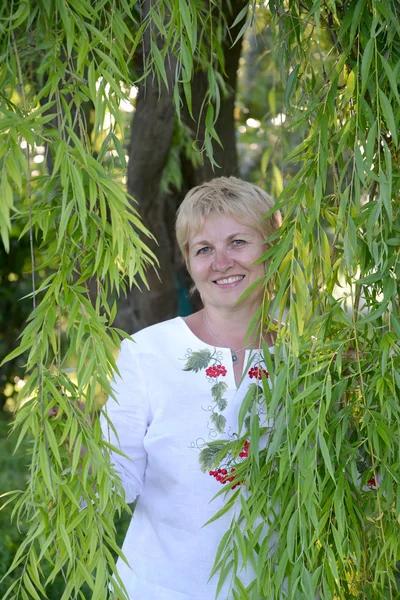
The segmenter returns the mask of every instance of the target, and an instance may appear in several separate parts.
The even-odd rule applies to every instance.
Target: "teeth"
[[[240,280],[244,277],[242,276],[237,276],[233,277],[230,277],[225,279],[221,279],[215,282],[218,284],[227,284],[239,281]]]

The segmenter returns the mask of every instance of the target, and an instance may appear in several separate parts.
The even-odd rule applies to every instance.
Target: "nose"
[[[214,253],[213,268],[215,271],[226,272],[229,268],[233,267],[234,263],[233,259],[229,255],[227,251],[223,249],[215,249]]]

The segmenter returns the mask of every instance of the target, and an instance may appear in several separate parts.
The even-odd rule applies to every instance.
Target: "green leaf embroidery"
[[[188,358],[185,366],[183,370],[186,371],[193,371],[197,373],[202,369],[207,367],[211,359],[211,352],[207,349],[203,349],[205,350],[200,350],[192,353]]]
[[[221,381],[212,386],[211,391],[214,399],[217,401],[217,399],[221,398],[228,387],[226,383],[223,381]]]
[[[202,471],[206,471],[210,469],[214,466],[216,466],[216,460],[218,455],[224,446],[223,442],[211,445],[206,447],[202,449],[199,456],[199,460],[201,467]]]
[[[212,413],[211,418],[211,420],[215,426],[217,432],[222,433],[224,430],[226,423],[226,418],[221,414],[216,413]]]
[[[225,410],[225,409],[227,405],[227,401],[223,396],[228,387],[226,383],[223,381],[214,384],[211,390],[212,394],[212,395],[216,403],[219,410],[221,411]]]
[[[224,398],[220,398],[216,399],[216,402],[219,410],[222,411],[227,407],[227,400]]]

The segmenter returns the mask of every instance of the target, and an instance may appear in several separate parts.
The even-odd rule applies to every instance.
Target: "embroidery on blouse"
[[[211,393],[213,400],[212,404],[203,410],[212,413],[207,424],[209,431],[209,439],[215,439],[221,436],[225,433],[226,419],[223,413],[227,406],[227,401],[224,395],[228,387],[225,381],[221,378],[226,376],[227,372],[226,368],[222,363],[222,353],[214,349],[213,353],[208,349],[196,351],[188,350],[186,356],[186,364],[183,371],[193,371],[196,373],[204,369],[208,381],[213,384],[211,388]]]
[[[226,444],[227,440],[232,441],[238,438],[238,434],[226,429],[226,418],[223,413],[227,406],[227,401],[224,395],[228,387],[226,383],[222,378],[226,376],[228,370],[222,363],[223,354],[215,348],[213,352],[208,349],[194,351],[189,348],[185,356],[186,363],[183,370],[198,373],[204,370],[207,380],[212,384],[211,391],[213,403],[206,407],[202,407],[204,411],[212,413],[207,423],[210,442],[200,438],[190,444],[190,448],[200,449],[199,460],[202,471],[207,472],[222,484],[231,483],[231,490],[244,483],[240,481],[233,483],[237,478],[236,470],[239,464],[248,458],[250,442],[246,439],[238,456],[234,458],[231,452],[227,453],[219,464],[218,468],[214,468],[218,457]],[[263,399],[263,391],[258,382],[269,376],[261,353],[257,352],[253,358],[252,365],[247,374],[250,380],[256,379],[257,383],[252,382],[248,385],[258,386],[253,400],[258,403],[257,410],[259,420],[266,415]],[[253,403],[250,403],[244,422],[244,426],[249,435],[251,414]]]

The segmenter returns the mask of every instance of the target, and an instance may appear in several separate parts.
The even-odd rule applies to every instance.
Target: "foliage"
[[[262,431],[253,419],[250,455],[247,462],[246,491],[241,494],[241,509],[221,545],[214,565],[221,579],[232,578],[235,598],[397,598],[396,565],[400,558],[399,531],[399,467],[400,463],[399,356],[400,320],[398,298],[400,227],[399,202],[400,171],[398,137],[400,114],[398,82],[400,67],[400,29],[393,2],[345,2],[269,3],[275,47],[285,81],[286,128],[308,127],[303,140],[285,159],[298,163],[298,172],[289,179],[277,202],[284,215],[283,227],[265,256],[268,265],[266,279],[278,274],[277,292],[268,309],[278,317],[278,335],[273,357],[263,348],[272,387],[264,382],[263,393],[267,414],[275,420],[265,448],[257,446]],[[246,590],[240,581],[240,562],[252,564],[256,578]],[[265,538],[260,537],[260,521],[268,525]],[[326,36],[332,39],[327,52]]]
[[[14,424],[18,447],[29,438],[31,455],[30,478],[25,491],[10,494],[14,519],[30,525],[8,571],[17,575],[4,598],[43,598],[58,575],[64,580],[62,599],[81,597],[86,585],[95,598],[107,597],[113,573],[113,588],[120,598],[126,597],[115,572],[114,554],[122,556],[115,539],[113,514],[126,508],[120,483],[109,459],[107,441],[102,440],[97,415],[103,392],[111,393],[110,378],[115,367],[114,353],[124,333],[112,327],[117,305],[108,299],[133,285],[146,285],[146,268],[156,268],[156,260],[143,240],[152,236],[142,225],[133,198],[128,198],[107,159],[110,153],[118,158],[122,170],[127,166],[121,141],[125,125],[119,106],[130,101],[130,88],[142,78],[157,76],[159,83],[174,87],[173,101],[179,115],[182,89],[191,111],[190,81],[193,74],[193,55],[208,73],[209,89],[203,107],[207,124],[204,147],[212,159],[212,144],[223,85],[218,67],[223,60],[222,41],[228,34],[223,14],[214,3],[160,2],[152,4],[150,12],[134,1],[54,2],[18,0],[0,7],[0,158],[2,169],[0,184],[0,237],[7,253],[10,249],[10,230],[12,221],[17,231],[29,236],[33,288],[28,296],[34,306],[17,348],[7,356],[8,361],[24,356],[28,377],[20,394]],[[32,159],[39,148],[45,152],[41,168],[32,170]],[[175,61],[176,67],[171,80],[167,67]],[[186,136],[182,134],[182,146],[188,146]],[[46,272],[44,280],[38,281],[38,274]]]
[[[126,164],[116,132],[122,122],[118,104],[129,96],[120,85],[130,86],[131,80],[122,48],[128,43],[134,51],[134,39],[123,19],[109,4],[68,7],[63,3],[17,2],[0,8],[1,97],[0,156],[2,163],[0,218],[1,238],[8,251],[10,219],[13,214],[17,228],[30,232],[34,288],[30,296],[34,308],[17,349],[8,356],[9,360],[25,353],[28,379],[21,393],[13,428],[19,432],[17,446],[29,437],[31,458],[29,483],[24,492],[10,495],[9,501],[18,497],[13,512],[15,520],[30,524],[9,571],[19,570],[5,598],[43,598],[58,575],[64,580],[63,598],[80,597],[86,584],[95,597],[104,597],[115,565],[114,554],[121,554],[115,539],[114,513],[126,508],[118,479],[108,458],[107,442],[101,440],[99,421],[96,417],[99,390],[111,391],[109,379],[115,366],[114,353],[122,333],[112,328],[115,306],[108,305],[108,294],[145,281],[145,268],[156,264],[140,235],[150,235],[141,224],[136,209],[106,167],[105,152],[113,149]],[[45,147],[50,174],[31,174],[30,159],[36,147]],[[112,117],[109,132],[97,150],[106,106]],[[95,108],[91,137],[86,124],[88,103]],[[47,278],[37,287],[37,271],[50,268]],[[57,418],[49,418],[54,405],[60,406]],[[136,23],[130,10],[124,12],[124,19]],[[96,304],[91,303],[90,288],[96,289]],[[113,588],[123,597],[116,581]],[[34,245],[40,246],[40,254],[35,254]],[[84,414],[78,402],[85,401]],[[81,459],[82,445],[88,450]],[[14,208],[14,194],[19,203]]]
[[[24,489],[29,479],[29,459],[28,454],[31,441],[27,438],[23,441],[19,449],[15,453],[15,444],[16,440],[14,435],[9,435],[10,425],[10,419],[4,414],[0,414],[0,487],[2,491],[11,487],[15,489]],[[19,546],[23,541],[28,528],[26,523],[11,522],[12,505],[8,504],[0,513],[0,579],[6,573],[11,564]],[[65,584],[60,574],[46,592],[49,600],[58,600],[62,595]],[[122,544],[130,518],[126,512],[121,518],[116,520],[117,544]],[[10,584],[11,575],[0,584],[0,597],[3,598]],[[51,569],[44,564],[44,569],[48,575]],[[90,592],[86,585],[87,598]],[[12,576],[15,580],[15,572]]]
[[[244,3],[235,24],[242,26],[238,40],[252,24],[267,29],[272,42],[269,51],[282,80],[278,83],[279,101],[270,97],[265,122],[280,109],[282,130],[305,139],[285,159],[296,164],[285,181],[273,151],[264,147],[263,170],[272,169],[285,224],[267,254],[267,279],[278,276],[277,294],[265,311],[278,316],[278,337],[273,359],[264,351],[272,388],[263,380],[263,399],[274,426],[266,447],[259,448],[259,421],[250,417],[251,441],[249,456],[241,464],[240,477],[246,481],[227,501],[227,508],[238,502],[231,528],[222,541],[214,564],[221,580],[231,577],[234,598],[395,598],[395,568],[399,556],[399,350],[400,318],[398,313],[399,185],[399,24],[390,0],[317,1]],[[123,124],[119,108],[137,79],[155,75],[161,84],[174,86],[173,100],[179,116],[183,96],[190,107],[194,55],[208,74],[209,90],[203,105],[206,116],[205,152],[212,158],[212,140],[218,141],[214,126],[222,94],[223,42],[229,35],[222,10],[213,2],[159,1],[141,15],[136,2],[19,1],[0,7],[0,158],[3,167],[0,185],[0,234],[7,249],[11,216],[41,249],[39,263],[34,258],[31,270],[52,269],[32,295],[34,310],[13,358],[26,352],[29,378],[21,393],[15,424],[20,443],[31,434],[30,482],[15,504],[14,516],[30,526],[11,567],[19,572],[6,598],[44,598],[46,586],[61,574],[65,584],[62,599],[81,597],[84,583],[96,598],[106,597],[117,548],[112,516],[125,507],[117,477],[109,461],[96,416],[100,388],[110,392],[109,378],[115,365],[113,352],[123,332],[111,328],[116,306],[109,306],[109,293],[146,283],[145,269],[156,263],[142,239],[149,234],[104,159],[108,151],[118,155],[122,169],[126,164],[120,140]],[[34,147],[45,147],[49,174],[33,176],[29,167]],[[239,557],[254,567],[255,579],[246,591],[240,580]],[[231,450],[219,447],[202,453],[203,468]],[[197,358],[190,368],[202,369],[206,357]],[[102,133],[107,109],[110,116],[108,134]],[[57,404],[61,410],[52,420],[49,412]],[[140,69],[134,60],[140,49],[142,61]],[[172,77],[166,68],[177,61]],[[281,156],[288,151],[285,143],[280,146]]]
[[[28,296],[31,291],[31,279],[29,273],[29,240],[27,236],[19,240],[16,232],[12,230],[10,238],[10,253],[0,252],[0,304],[2,308],[0,315],[0,356],[4,357],[17,346],[19,334],[25,323],[32,309],[32,302]],[[25,370],[24,363],[24,356],[20,354],[18,358],[3,365],[0,369],[0,411],[5,401],[10,411],[14,407],[19,388],[22,383]]]
[[[9,423],[6,419],[3,412],[0,417],[0,489],[3,491],[10,488],[15,489],[21,489],[26,486],[29,476],[26,453],[28,445],[24,442],[18,453],[12,456],[15,444],[15,439],[8,438],[9,428]],[[12,558],[17,550],[19,545],[23,541],[26,530],[26,526],[21,523],[10,528],[11,510],[10,504],[0,512],[0,562],[1,568],[0,575],[3,576],[12,562]],[[0,596],[3,597],[9,584],[0,584]],[[3,497],[0,501],[3,505]]]
[[[236,106],[237,131],[241,176],[268,190],[272,197],[277,198],[282,191],[285,177],[287,181],[291,174],[297,171],[296,165],[284,162],[284,158],[301,140],[306,130],[305,126],[292,130],[284,126],[287,116],[284,101],[285,79],[279,57],[274,51],[275,43],[269,24],[271,20],[271,13],[265,6],[255,12],[253,27],[248,31],[244,40],[241,62],[239,70],[239,83]]]

